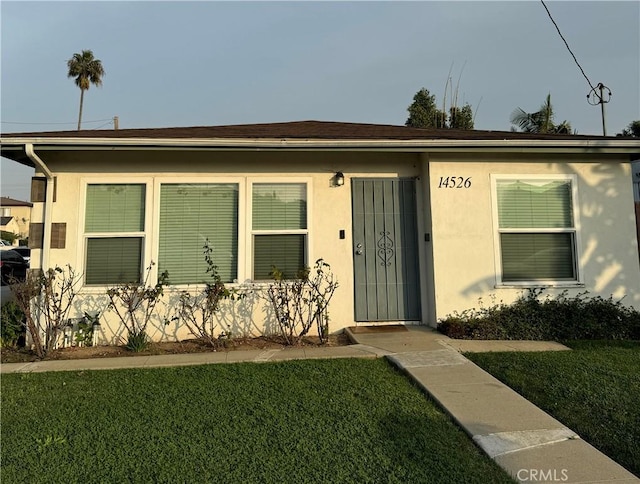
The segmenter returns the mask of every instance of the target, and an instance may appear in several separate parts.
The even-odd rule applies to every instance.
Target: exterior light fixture
[[[334,182],[335,186],[339,187],[344,185],[345,181],[344,174],[340,171],[339,171],[335,173],[334,178]]]

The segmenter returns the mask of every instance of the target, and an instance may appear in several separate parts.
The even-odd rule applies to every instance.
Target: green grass
[[[508,476],[472,444],[471,440],[404,377],[382,360],[352,360],[289,361],[283,363],[216,365],[157,369],[3,375],[2,379],[1,480],[8,483],[174,482],[273,483],[336,482],[345,483],[512,482]]]
[[[640,342],[600,341],[577,341],[565,343],[574,351],[531,353],[478,353],[465,355],[470,359],[579,434],[583,438],[635,474],[640,476]]]

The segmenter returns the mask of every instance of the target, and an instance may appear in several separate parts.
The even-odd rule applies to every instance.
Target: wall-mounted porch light
[[[334,186],[339,187],[344,185],[345,181],[344,174],[340,171],[339,171],[335,173],[334,178]]]

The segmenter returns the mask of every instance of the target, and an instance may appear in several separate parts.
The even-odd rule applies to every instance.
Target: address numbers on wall
[[[438,188],[459,188],[457,189],[466,188],[470,188],[472,184],[471,177],[453,176],[447,177],[440,177],[439,180]]]

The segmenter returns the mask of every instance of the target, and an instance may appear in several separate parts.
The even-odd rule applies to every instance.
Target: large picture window
[[[573,196],[574,187],[572,178],[538,179],[532,178],[510,179],[496,179],[495,183],[496,193],[501,272],[501,283],[552,282],[578,281],[576,229]]]
[[[207,241],[212,251],[211,257],[223,281],[230,282],[237,278],[238,242],[238,184],[162,184],[160,190],[159,245],[158,272],[168,271],[170,284],[200,283],[210,281],[211,277],[204,256],[204,248]]]
[[[307,265],[307,239],[308,235],[307,212],[307,187],[305,183],[253,183],[252,188],[252,231],[253,253],[253,280],[263,280],[270,279],[273,267],[278,268],[288,278],[295,277],[298,272]]]
[[[140,282],[144,234],[145,208],[145,184],[88,184],[86,194],[85,223],[85,282],[89,285],[98,285]]]

